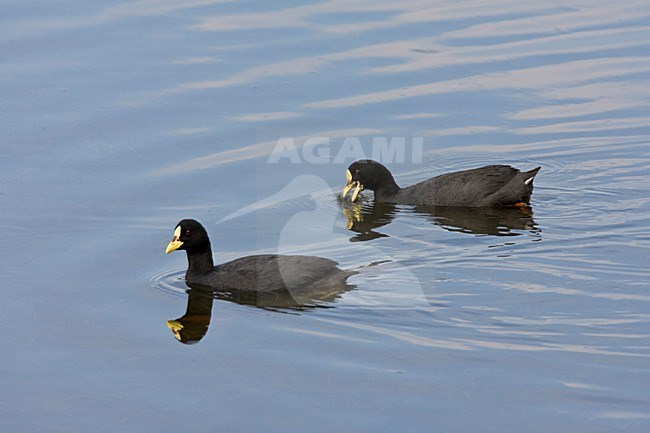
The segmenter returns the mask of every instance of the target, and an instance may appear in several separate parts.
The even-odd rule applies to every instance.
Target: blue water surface
[[[650,234],[650,10],[644,1],[553,2],[513,1],[298,1],[256,2],[221,0],[2,1],[0,19],[0,153],[3,163],[0,203],[3,354],[0,364],[0,430],[8,432],[433,432],[647,432],[650,428]],[[189,299],[182,276],[187,262],[183,253],[163,254],[177,221],[195,217],[208,228],[217,262],[256,253],[306,254],[336,259],[342,268],[360,270],[348,281],[356,287],[319,309],[279,311],[213,299],[205,334],[191,345],[178,342],[165,324],[184,315]],[[406,206],[377,208],[368,193],[355,209],[337,200],[347,166],[356,158],[375,156],[389,167],[400,185],[409,185],[441,173],[501,162],[528,170],[540,165],[530,212],[510,214],[434,213]]]

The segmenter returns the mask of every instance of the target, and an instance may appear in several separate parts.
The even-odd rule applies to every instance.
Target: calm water
[[[3,163],[0,201],[3,355],[0,364],[0,430],[10,432],[296,432],[647,432],[650,428],[650,178],[650,12],[645,1],[562,2],[322,1],[239,2],[222,0],[50,1],[0,1],[0,153]],[[300,253],[336,259],[342,268],[361,271],[348,281],[356,287],[319,309],[281,312],[185,293],[183,253],[163,254],[177,221],[188,216],[202,221],[211,235],[217,261],[263,252]],[[508,163],[525,170],[541,165],[530,212],[437,213],[405,206],[341,205],[337,199],[347,165],[361,153],[370,157],[384,139],[403,146],[404,155],[381,155],[402,186],[445,172],[492,163]],[[189,303],[198,331],[191,346],[177,342],[165,322],[184,316]]]

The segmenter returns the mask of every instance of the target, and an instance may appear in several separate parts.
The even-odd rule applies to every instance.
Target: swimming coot
[[[292,295],[312,294],[309,291],[331,291],[339,293],[350,288],[345,281],[349,276],[358,273],[354,271],[345,271],[338,268],[336,261],[319,257],[290,255],[257,255],[245,257],[214,266],[209,237],[203,226],[195,220],[185,218],[176,225],[172,241],[166,247],[166,254],[178,249],[186,251],[188,259],[188,268],[185,276],[187,284],[208,287],[217,291],[238,292],[288,292]]]
[[[347,184],[342,191],[344,197],[352,190],[352,202],[356,201],[361,190],[366,189],[374,191],[376,201],[400,204],[463,207],[481,207],[528,206],[533,189],[533,179],[541,167],[523,173],[517,169],[507,165],[493,165],[467,170],[444,174],[404,188],[398,186],[389,170],[381,164],[372,160],[359,160],[350,165],[346,173]]]

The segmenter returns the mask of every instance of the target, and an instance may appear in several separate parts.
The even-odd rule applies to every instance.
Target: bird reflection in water
[[[206,334],[210,324],[213,303],[215,299],[233,302],[242,305],[251,306],[271,311],[286,313],[292,313],[319,308],[328,308],[340,298],[342,294],[357,287],[340,278],[333,278],[329,281],[323,281],[316,287],[311,287],[309,291],[295,290],[290,290],[286,288],[270,291],[241,290],[224,288],[218,289],[208,286],[189,284],[187,306],[185,314],[177,319],[167,321],[167,326],[177,340],[185,344],[194,344],[200,341]],[[349,276],[357,272],[349,272]]]
[[[354,203],[345,200],[339,199],[343,214],[347,220],[347,228],[357,234],[350,239],[351,242],[366,241],[389,236],[375,229],[389,224],[400,213],[412,213],[424,216],[435,224],[449,231],[480,235],[503,236],[517,236],[525,232],[536,234],[541,232],[533,218],[533,212],[531,207],[497,207],[473,208],[453,207],[398,205],[392,203],[372,201],[358,201]]]
[[[186,311],[184,315],[174,320],[167,320],[167,326],[172,332],[175,338],[179,341],[185,344],[193,344],[199,342],[207,332],[211,320],[212,308],[214,298],[210,292],[190,289],[188,292],[188,299]]]

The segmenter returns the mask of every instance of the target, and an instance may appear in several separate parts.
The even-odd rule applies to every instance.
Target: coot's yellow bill
[[[363,185],[361,185],[358,181],[355,190],[354,188],[353,194],[351,200],[354,203],[357,199],[360,192],[361,191],[363,190]]]
[[[176,250],[182,246],[183,242],[179,240],[181,232],[181,227],[177,226],[174,232],[174,235],[172,241],[170,241],[165,250],[166,254]]]
[[[349,182],[344,188],[342,192],[342,193],[343,198],[345,198],[349,192],[351,190],[354,188],[353,194],[351,198],[351,202],[355,202],[358,197],[359,193],[363,190],[363,185],[362,185],[357,181],[353,182]]]
[[[352,181],[352,175],[349,169],[345,172],[347,183],[342,192],[343,199],[346,197],[350,190],[354,188],[354,191],[351,200],[353,202],[355,202],[361,190],[363,190],[363,185],[361,185],[359,181]]]
[[[343,199],[344,198],[345,198],[351,189],[355,186],[354,183],[350,182],[348,182],[344,188],[342,192]]]

